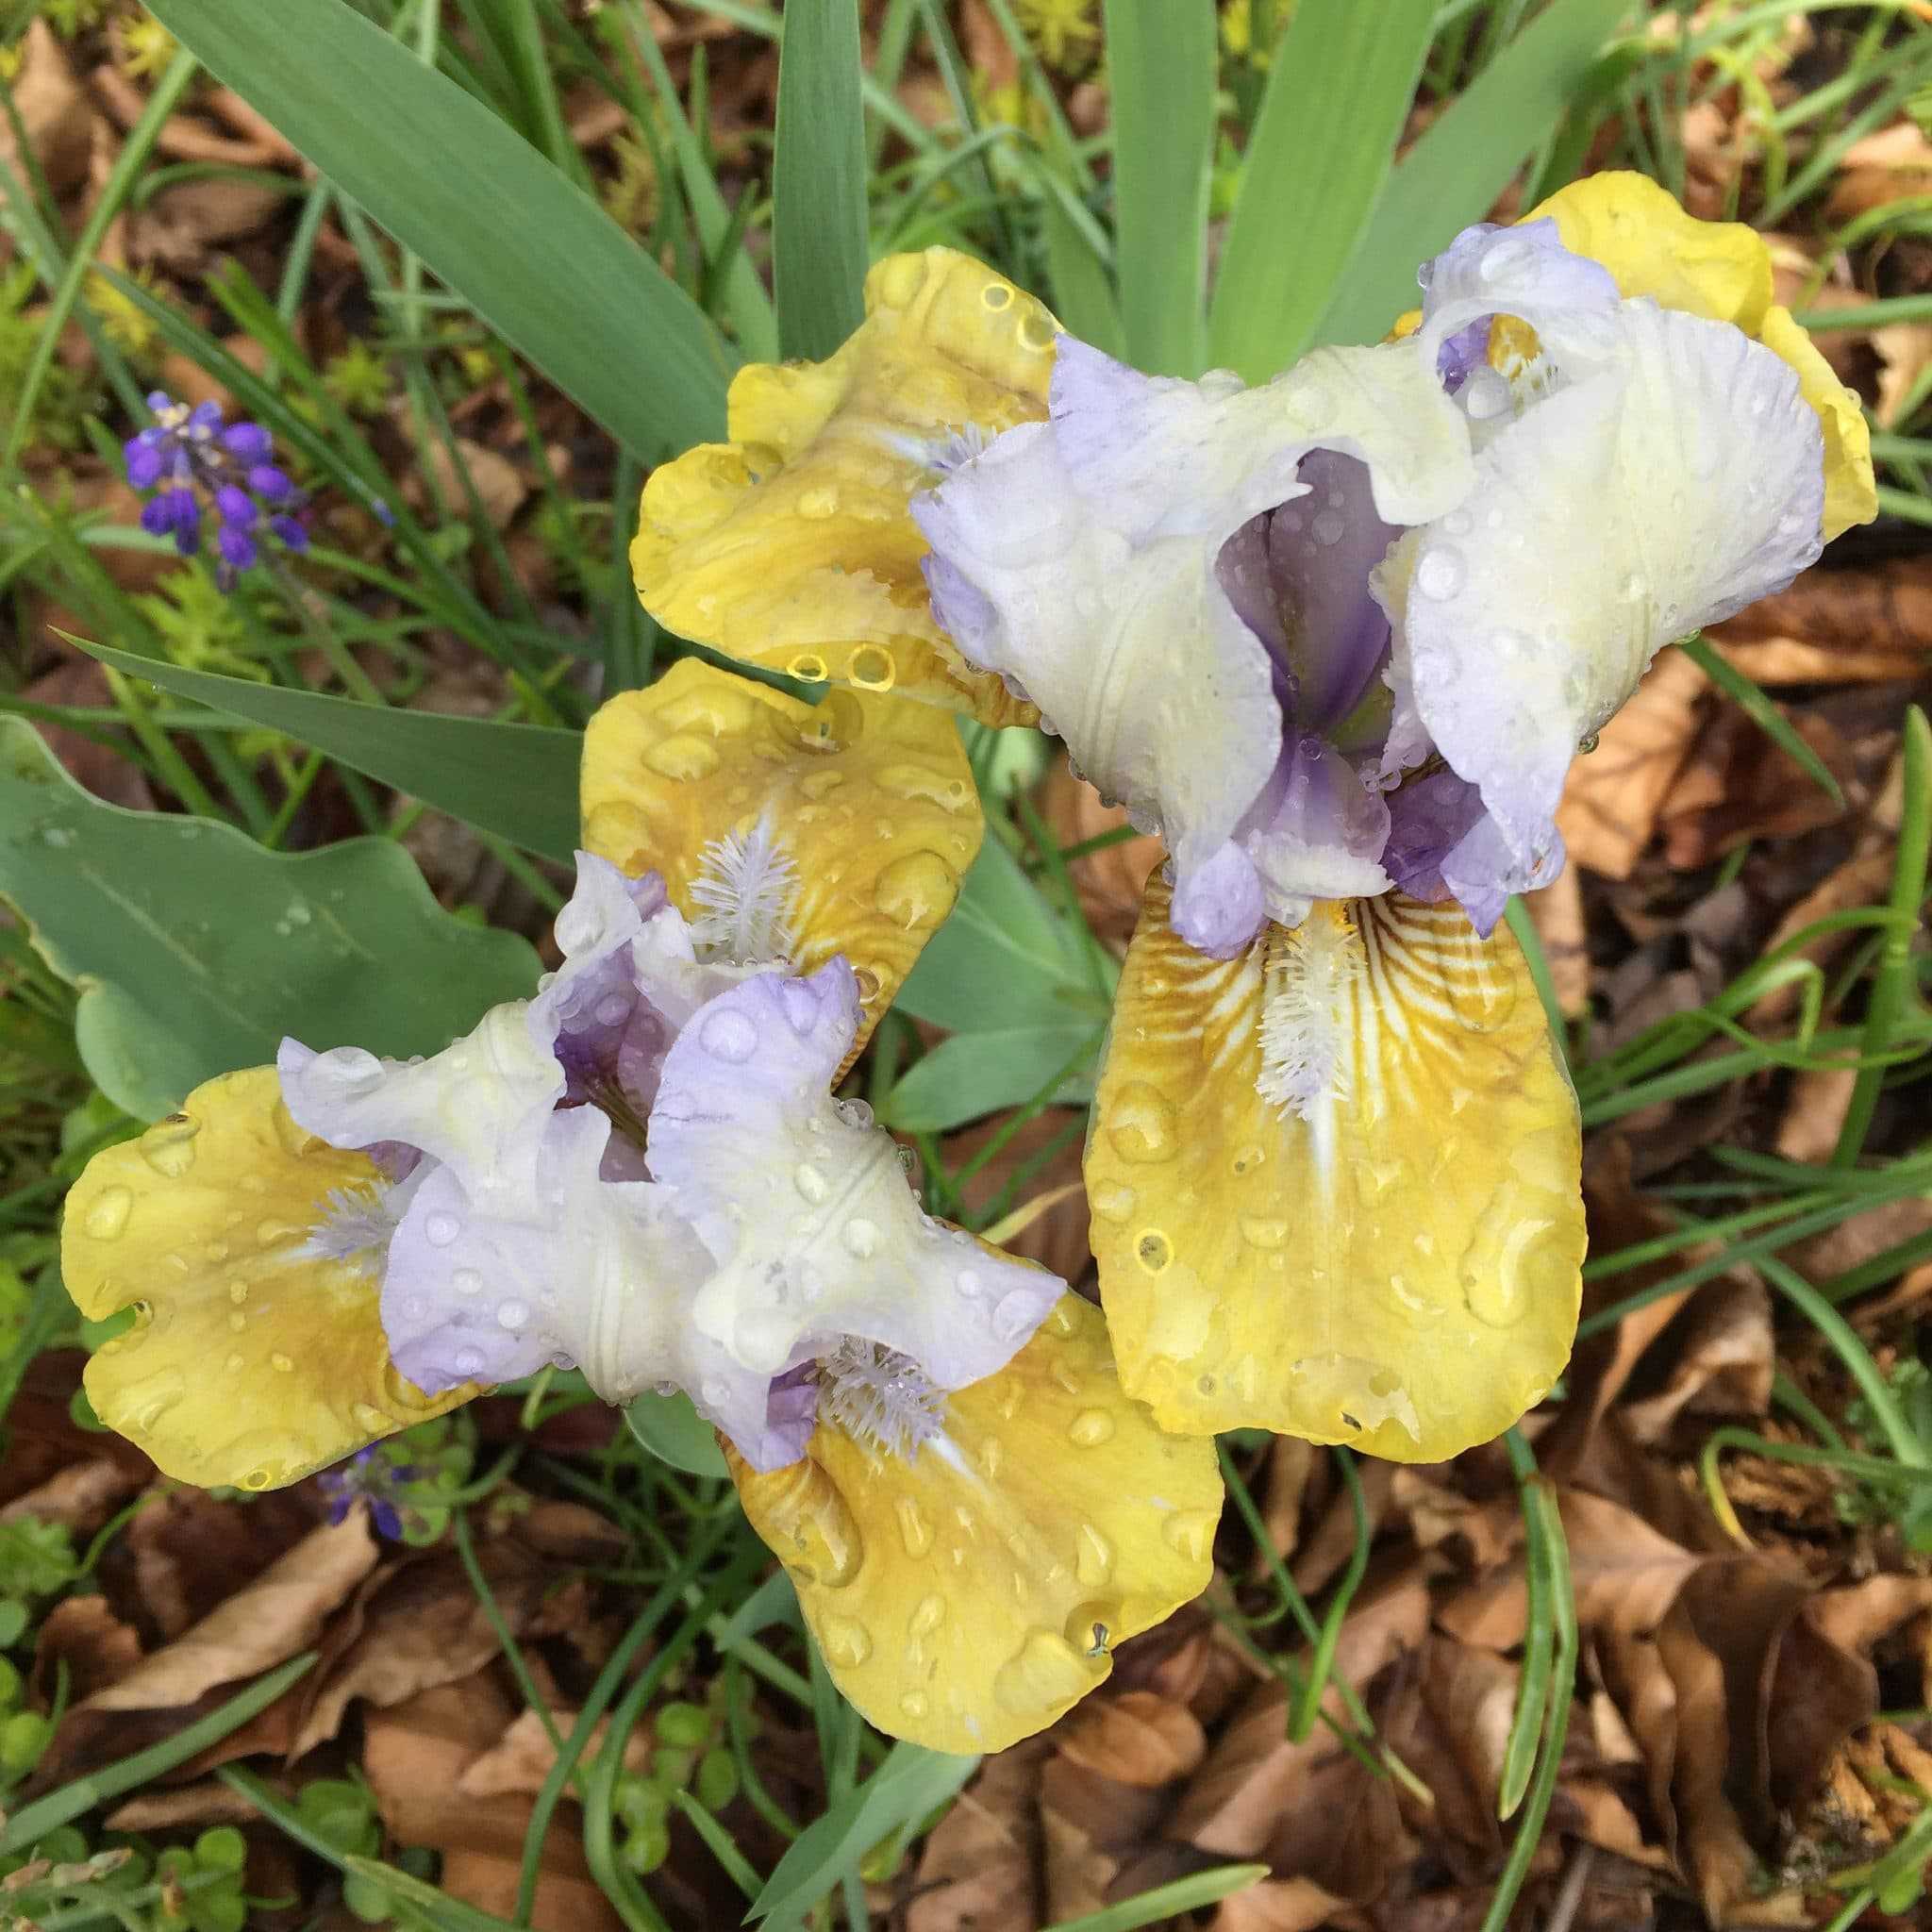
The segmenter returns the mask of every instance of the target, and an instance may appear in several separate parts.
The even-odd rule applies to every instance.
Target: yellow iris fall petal
[[[1868,428],[1857,398],[1839,379],[1789,311],[1773,301],[1773,270],[1769,250],[1756,231],[1741,224],[1703,222],[1688,214],[1665,189],[1642,175],[1613,171],[1587,176],[1546,199],[1523,219],[1554,219],[1564,245],[1605,265],[1625,297],[1649,296],[1664,307],[1730,323],[1773,351],[1798,375],[1804,397],[1820,418],[1825,443],[1824,540],[1876,515],[1876,499]]]
[[[310,1257],[300,1252],[340,1191],[373,1190],[380,1175],[366,1156],[331,1147],[294,1124],[282,1104],[276,1070],[265,1067],[223,1075],[192,1091],[181,1109],[134,1141],[95,1156],[69,1195],[62,1230],[61,1266],[66,1288],[84,1315],[99,1320],[132,1305],[137,1324],[95,1353],[84,1379],[96,1413],[179,1481],[260,1490],[291,1482],[371,1441],[442,1412],[478,1392],[472,1384],[436,1398],[422,1393],[392,1367],[380,1323],[375,1276],[346,1261]]]
[[[1111,1646],[1158,1622],[1207,1586],[1222,1495],[1212,1443],[1164,1434],[1119,1385],[1101,1314],[1070,1292],[1004,1371],[948,1396],[944,1433],[908,1461],[868,1451],[841,1429],[822,1422],[804,1459],[768,1474],[754,1474],[727,1453],[748,1518],[791,1572],[808,1620],[840,1690],[882,1729],[939,1751],[993,1752],[1046,1726],[1109,1674]]]
[[[630,558],[641,598],[653,616],[676,633],[744,660],[810,681],[825,678],[874,692],[891,691],[1001,724],[1032,723],[1037,713],[1009,695],[997,677],[967,666],[933,620],[920,564],[927,547],[907,510],[910,497],[937,480],[932,464],[954,437],[980,439],[1044,415],[1058,324],[1041,304],[971,258],[939,247],[885,259],[866,278],[866,323],[824,364],[748,365],[734,377],[728,397],[729,443],[699,446],[651,474]]]
[[[658,869],[680,911],[698,914],[691,889],[714,841],[749,832],[766,814],[796,875],[790,920],[798,942],[792,965],[807,974],[841,952],[859,974],[866,1032],[885,1009],[928,938],[954,907],[960,877],[979,848],[984,817],[954,718],[932,707],[841,690],[813,707],[762,685],[688,658],[648,690],[625,693],[605,705],[589,724],[582,764],[581,795],[586,847],[633,876]]]
[[[1316,907],[1296,934],[1270,925],[1241,957],[1221,963],[1191,951],[1167,924],[1169,890],[1155,880],[1125,961],[1086,1166],[1102,1292],[1124,1381],[1169,1429],[1206,1431],[1255,1424],[1407,1462],[1442,1459],[1497,1434],[1543,1395],[1562,1369],[1574,1333],[1584,1243],[1578,1110],[1521,953],[1506,930],[1481,941],[1455,906],[1429,907],[1399,895]],[[1304,1116],[1264,1098],[1257,1085],[1289,1048],[1318,1058],[1327,1037],[1333,1073]]]

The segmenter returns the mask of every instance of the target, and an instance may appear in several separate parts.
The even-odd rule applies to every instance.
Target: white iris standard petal
[[[1399,593],[1395,682],[1452,769],[1475,784],[1504,840],[1518,857],[1534,862],[1553,848],[1555,810],[1574,751],[1627,700],[1657,649],[1782,587],[1819,555],[1823,490],[1822,432],[1789,367],[1729,325],[1633,300],[1619,305],[1617,355],[1600,370],[1541,399],[1483,449],[1469,508],[1404,539],[1402,566],[1385,573]]]

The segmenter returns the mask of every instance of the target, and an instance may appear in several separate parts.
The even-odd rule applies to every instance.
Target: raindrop
[[[473,1268],[459,1268],[452,1274],[452,1285],[460,1294],[473,1295],[479,1293],[485,1285],[481,1273]]]
[[[1324,510],[1313,519],[1312,533],[1317,542],[1324,546],[1331,546],[1338,542],[1344,533],[1346,526],[1344,519],[1340,515],[1331,511]]]
[[[879,1245],[879,1230],[874,1223],[861,1217],[848,1221],[841,1233],[845,1247],[855,1257],[867,1258],[875,1253]]]
[[[801,1163],[794,1171],[793,1178],[795,1188],[802,1198],[813,1205],[823,1203],[829,1194],[829,1184],[821,1170],[809,1163]]]
[[[1070,1424],[1067,1432],[1070,1440],[1078,1446],[1087,1447],[1098,1446],[1113,1437],[1116,1427],[1114,1418],[1104,1409],[1082,1410]]]
[[[1039,1320],[1035,1291],[1028,1290],[1015,1290],[1003,1298],[993,1309],[992,1325],[996,1337],[1004,1343],[1016,1342],[1031,1333]]]
[[[627,1019],[632,1009],[632,1002],[622,993],[613,992],[601,1001],[596,1008],[594,1017],[599,1024],[608,1027],[617,1026]]]
[[[133,1192],[125,1186],[116,1185],[104,1189],[87,1209],[83,1221],[84,1229],[92,1238],[103,1241],[116,1240],[123,1232],[128,1222],[134,1200]]]
[[[430,1243],[437,1246],[447,1246],[456,1241],[461,1232],[461,1224],[458,1217],[447,1212],[431,1212],[425,1220],[425,1234]]]
[[[482,1372],[485,1364],[485,1357],[480,1350],[473,1346],[465,1346],[455,1352],[454,1364],[458,1374],[466,1379],[474,1377]]]
[[[1422,594],[1433,600],[1441,601],[1455,596],[1465,584],[1467,574],[1466,565],[1460,552],[1444,544],[1428,550],[1418,562],[1415,584]]]
[[[750,1019],[735,1009],[727,1008],[712,1013],[701,1026],[699,1040],[705,1050],[718,1059],[732,1063],[742,1063],[751,1058],[758,1045],[757,1028]]]

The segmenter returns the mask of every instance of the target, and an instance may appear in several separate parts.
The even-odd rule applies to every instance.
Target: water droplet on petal
[[[1149,1274],[1158,1274],[1167,1269],[1174,1257],[1173,1244],[1166,1233],[1157,1227],[1144,1230],[1135,1239],[1135,1257],[1139,1265]]]
[[[432,1245],[446,1246],[455,1241],[461,1232],[461,1224],[458,1217],[445,1211],[437,1211],[429,1214],[425,1220],[425,1236]]]
[[[195,1140],[200,1130],[200,1123],[183,1115],[161,1121],[142,1135],[138,1144],[142,1157],[149,1166],[167,1178],[178,1178],[189,1171],[195,1158]]]
[[[1161,1532],[1163,1540],[1171,1549],[1190,1562],[1200,1562],[1208,1557],[1218,1520],[1218,1511],[1197,1509],[1172,1511],[1163,1521]]]
[[[1418,591],[1426,597],[1440,601],[1454,597],[1466,582],[1467,571],[1461,553],[1451,546],[1441,545],[1427,550],[1418,563],[1415,580]]]
[[[822,1203],[829,1196],[829,1184],[822,1171],[809,1163],[802,1163],[794,1170],[793,1180],[796,1191],[805,1201],[814,1205]]]
[[[1111,1543],[1097,1527],[1090,1524],[1081,1525],[1076,1541],[1075,1572],[1078,1582],[1085,1588],[1093,1589],[1103,1586],[1110,1580],[1114,1567],[1115,1554]]]
[[[1105,1674],[1099,1662],[1084,1658],[1058,1631],[1037,1630],[1029,1634],[1019,1652],[1001,1665],[994,1677],[994,1696],[1001,1707],[1021,1717],[1061,1707],[1083,1694]]]
[[[864,1663],[872,1655],[873,1643],[869,1632],[857,1620],[831,1614],[823,1619],[821,1636],[824,1655],[828,1662],[837,1667],[855,1668]]]
[[[270,1358],[273,1369],[279,1373],[285,1374],[292,1372],[294,1365],[292,1358],[283,1352],[274,1352]]]
[[[896,1502],[895,1508],[902,1542],[908,1556],[916,1559],[924,1557],[931,1547],[934,1540],[934,1527],[913,1498],[902,1495]]]
[[[908,1634],[916,1639],[924,1639],[938,1630],[945,1621],[946,1609],[944,1599],[937,1593],[929,1593],[921,1599],[908,1621]]]
[[[1087,1447],[1098,1446],[1112,1438],[1117,1427],[1114,1419],[1106,1409],[1085,1409],[1075,1416],[1067,1432],[1070,1440],[1078,1446]]]
[[[482,1372],[485,1364],[485,1357],[480,1350],[473,1346],[463,1346],[457,1351],[454,1359],[454,1364],[458,1374],[467,1379],[475,1377]]]
[[[992,1316],[993,1333],[1002,1343],[1017,1343],[1029,1336],[1038,1325],[1041,1316],[1036,1292],[1022,1289],[1010,1291],[995,1307]]]
[[[1158,1089],[1146,1082],[1135,1081],[1122,1087],[1105,1119],[1108,1139],[1121,1158],[1131,1162],[1149,1163],[1165,1160],[1175,1154],[1177,1123],[1174,1107]]]
[[[522,1329],[530,1319],[530,1310],[527,1305],[520,1300],[508,1299],[502,1303],[497,1309],[497,1322],[504,1329],[515,1332]]]
[[[716,1058],[731,1063],[741,1063],[749,1059],[757,1049],[758,1034],[754,1023],[741,1011],[728,1008],[714,1012],[706,1019],[700,1030],[700,1045]]]
[[[457,1269],[451,1276],[452,1286],[460,1293],[466,1295],[479,1294],[484,1286],[484,1277],[478,1270],[465,1267]]]
[[[908,1718],[916,1720],[924,1718],[930,1711],[930,1700],[924,1692],[915,1690],[904,1693],[899,1700],[901,1711]]]
[[[808,987],[796,979],[787,979],[780,984],[779,1000],[787,1020],[794,1031],[802,1037],[808,1036],[818,1022],[820,1010],[819,1003]]]
[[[880,1240],[879,1230],[874,1223],[861,1217],[856,1217],[846,1224],[842,1231],[842,1240],[847,1250],[857,1258],[868,1258],[877,1251]]]
[[[608,1027],[617,1026],[628,1018],[633,1008],[633,1001],[621,993],[613,993],[601,1000],[595,1009],[594,1016],[599,1024]]]
[[[958,892],[958,878],[951,867],[934,852],[923,851],[907,854],[885,868],[879,875],[874,891],[874,902],[880,912],[903,929],[911,930],[920,925],[935,924],[951,910]]]
[[[392,1425],[392,1419],[371,1404],[359,1401],[352,1404],[352,1415],[358,1427],[373,1436],[388,1433]]]
[[[89,1236],[101,1241],[111,1241],[120,1237],[127,1224],[134,1202],[133,1192],[126,1186],[115,1185],[103,1190],[90,1205],[83,1218],[83,1227]]]
[[[1341,540],[1346,528],[1346,523],[1342,516],[1333,511],[1324,510],[1314,518],[1311,527],[1316,541],[1325,547],[1334,545]]]
[[[1138,1199],[1134,1189],[1115,1182],[1095,1187],[1091,1193],[1091,1203],[1093,1212],[1108,1222],[1123,1224],[1130,1218]]]

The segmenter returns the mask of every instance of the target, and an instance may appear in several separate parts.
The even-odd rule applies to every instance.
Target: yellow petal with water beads
[[[188,1483],[267,1489],[292,1482],[369,1442],[447,1410],[479,1392],[473,1384],[433,1398],[409,1384],[391,1364],[378,1314],[376,1275],[355,1261],[311,1257],[301,1251],[337,1197],[375,1192],[382,1176],[365,1155],[336,1149],[296,1125],[283,1106],[275,1069],[257,1068],[223,1075],[192,1091],[180,1112],[91,1160],[66,1202],[60,1263],[66,1287],[83,1315],[98,1320],[132,1306],[136,1325],[95,1353],[84,1379],[99,1417],[146,1452],[165,1474]]]
[[[1705,222],[1690,216],[1663,187],[1637,173],[1611,171],[1585,177],[1557,192],[1522,219],[1555,219],[1564,245],[1605,265],[1625,297],[1651,297],[1661,306],[1731,324],[1773,351],[1798,375],[1804,398],[1820,419],[1825,444],[1824,541],[1877,514],[1869,429],[1857,396],[1842,384],[1790,311],[1774,304],[1773,263],[1763,238],[1743,224]]]
[[[687,658],[647,690],[624,693],[599,708],[587,730],[580,785],[586,846],[633,876],[656,868],[681,911],[695,919],[706,909],[692,892],[720,840],[747,837],[765,820],[791,872],[785,920],[796,943],[791,964],[807,974],[841,952],[858,974],[864,1015],[860,1044],[956,899],[961,876],[978,850],[984,817],[953,716],[934,708],[838,690],[814,707],[758,683]]]
[[[933,619],[920,564],[927,546],[907,511],[910,497],[938,480],[936,463],[1022,422],[1044,419],[1058,323],[1037,301],[971,258],[939,247],[882,260],[866,278],[866,322],[825,363],[747,366],[733,378],[728,402],[729,443],[701,446],[653,472],[645,488],[630,563],[643,606],[672,631],[744,660],[811,682],[826,679],[877,693],[890,690],[1001,724],[1032,723],[1037,714],[992,675],[966,665]]]
[[[843,1430],[822,1422],[804,1459],[768,1474],[754,1474],[726,1450],[748,1518],[791,1574],[808,1622],[840,1690],[879,1728],[938,1751],[994,1752],[1044,1727],[1108,1675],[1112,1646],[1160,1621],[1206,1587],[1223,1493],[1211,1442],[1163,1434],[1119,1385],[1100,1312],[1069,1292],[1004,1371],[948,1396],[944,1431],[908,1461],[863,1446]]]
[[[1124,1382],[1169,1429],[1205,1432],[1255,1424],[1403,1461],[1437,1461],[1497,1435],[1545,1393],[1566,1362],[1578,1309],[1584,1237],[1577,1105],[1518,946],[1505,928],[1482,941],[1455,906],[1429,907],[1400,895],[1317,906],[1295,933],[1270,924],[1241,957],[1221,963],[1190,949],[1168,925],[1169,890],[1155,879],[1124,964],[1085,1167],[1103,1297]]]

